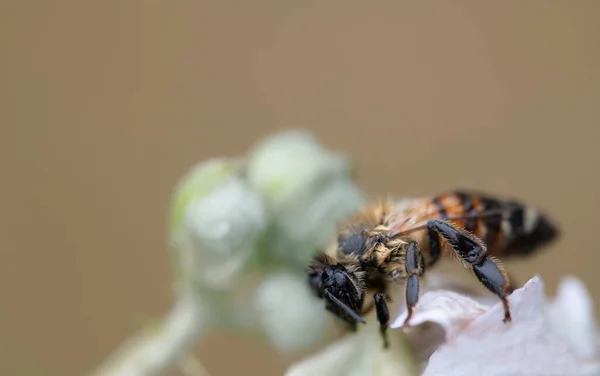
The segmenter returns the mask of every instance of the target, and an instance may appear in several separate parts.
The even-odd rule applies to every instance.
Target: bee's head
[[[363,323],[366,322],[358,314],[362,305],[362,301],[364,296],[360,281],[361,273],[355,270],[351,264],[345,266],[337,262],[322,252],[317,256],[306,270],[309,284],[314,294],[326,301],[326,308],[338,316],[347,319]]]
[[[328,308],[340,316],[345,317],[350,317],[355,320],[361,322],[365,321],[358,315],[362,305],[363,294],[358,282],[356,275],[340,264],[328,265],[324,267],[320,277],[321,294],[328,302]]]
[[[351,294],[356,288],[355,278],[351,272],[346,269],[343,265],[339,263],[335,265],[328,265],[323,268],[323,272],[321,274],[321,283],[323,290],[328,290],[337,296],[339,292],[344,294],[347,290]]]
[[[309,283],[316,295],[321,298],[325,297],[325,290],[335,294],[338,292],[356,290],[358,285],[358,279],[356,273],[353,273],[354,268],[340,264],[335,259],[330,257],[323,253],[319,253],[312,261],[306,270]]]

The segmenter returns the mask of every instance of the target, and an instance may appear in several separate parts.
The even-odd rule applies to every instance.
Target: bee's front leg
[[[378,321],[380,325],[380,331],[383,341],[383,345],[386,350],[389,346],[389,342],[388,339],[387,332],[389,321],[389,310],[383,293],[375,293],[374,297],[376,312]]]

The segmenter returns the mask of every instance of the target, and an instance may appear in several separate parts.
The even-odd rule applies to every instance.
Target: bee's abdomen
[[[504,221],[506,229],[505,242],[498,245],[494,248],[489,250],[493,253],[499,253],[506,256],[513,255],[527,255],[537,250],[555,240],[558,236],[559,232],[555,224],[549,218],[534,207],[524,205],[521,203],[512,201],[507,203],[517,209],[509,210]]]
[[[485,194],[465,191],[455,191],[450,193],[443,194],[432,198],[432,203],[437,209],[437,217],[441,219],[449,219],[482,239],[488,247],[488,254],[501,256],[522,255],[530,254],[557,238],[558,230],[548,217],[535,208],[522,202],[514,200],[505,200]]]

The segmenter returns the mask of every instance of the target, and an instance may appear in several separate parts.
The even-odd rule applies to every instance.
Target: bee
[[[499,257],[506,258],[529,255],[549,244],[559,236],[557,226],[543,213],[531,205],[520,201],[467,190],[455,190],[428,197],[414,198],[398,202],[388,199],[371,202],[340,225],[336,238],[329,247],[318,252],[306,270],[310,289],[325,302],[325,308],[348,325],[351,331],[356,331],[358,323],[366,323],[363,316],[375,309],[384,348],[389,348],[387,332],[389,322],[388,289],[391,283],[405,283],[405,297],[408,314],[403,326],[408,325],[419,299],[419,280],[444,254],[452,256],[466,267],[471,269],[480,283],[502,301],[504,308],[504,323],[512,321],[507,298],[514,289]]]

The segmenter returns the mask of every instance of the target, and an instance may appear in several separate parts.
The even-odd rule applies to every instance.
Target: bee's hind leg
[[[500,261],[486,255],[486,247],[482,240],[475,236],[454,226],[454,225],[442,220],[433,219],[428,221],[430,243],[435,243],[439,244],[438,235],[448,243],[462,260],[471,267],[478,280],[491,292],[497,295],[501,300],[504,306],[504,322],[507,323],[511,321],[511,317],[508,299],[510,282],[509,278]]]

